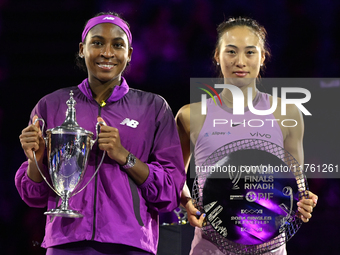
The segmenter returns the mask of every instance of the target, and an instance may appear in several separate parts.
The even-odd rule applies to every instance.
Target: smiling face
[[[88,33],[85,40],[85,43],[80,43],[79,48],[79,55],[84,56],[90,84],[111,82],[115,85],[120,85],[121,75],[130,59],[131,59],[132,49],[129,45],[127,37],[123,30],[119,27],[110,23],[102,23],[93,27]]]
[[[263,43],[257,35],[249,28],[245,26],[236,26],[226,31],[221,38],[218,47],[215,52],[215,59],[221,68],[221,71],[227,83],[241,87],[254,84],[256,77],[258,77],[261,65],[265,59],[265,54],[263,50]]]

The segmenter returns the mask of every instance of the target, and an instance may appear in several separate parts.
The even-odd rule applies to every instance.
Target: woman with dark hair
[[[88,77],[77,86],[60,89],[42,98],[37,104],[31,113],[29,126],[22,130],[20,141],[28,160],[22,164],[16,174],[15,183],[21,197],[29,206],[54,208],[60,204],[59,197],[46,185],[38,171],[33,154],[33,150],[40,169],[47,170],[47,158],[44,154],[45,146],[39,123],[34,121],[39,117],[45,120],[47,130],[63,124],[70,90],[74,93],[73,97],[77,104],[77,121],[79,126],[94,133],[97,121],[107,123],[101,126],[98,141],[90,152],[87,169],[83,182],[86,183],[94,173],[102,156],[103,150],[107,154],[96,176],[84,190],[69,200],[70,206],[83,214],[84,218],[70,218],[47,216],[45,236],[42,246],[47,248],[47,254],[156,254],[158,239],[158,213],[172,210],[178,206],[185,176],[179,140],[173,115],[167,102],[160,96],[147,92],[130,88],[122,75],[132,56],[132,37],[128,24],[115,13],[100,13],[86,23],[79,46],[79,58],[84,61]]]
[[[267,135],[260,138],[285,148],[302,166],[304,162],[302,142],[304,129],[302,114],[295,105],[287,105],[287,115],[283,118],[296,120],[298,124],[293,127],[284,126],[280,124],[282,119],[280,99],[278,99],[278,108],[270,115],[256,115],[249,111],[247,100],[249,91],[251,91],[253,106],[260,110],[266,110],[271,108],[273,97],[258,90],[256,86],[256,80],[260,74],[260,70],[264,68],[264,64],[270,55],[266,40],[266,30],[254,20],[240,17],[241,18],[232,18],[218,26],[218,38],[214,54],[214,61],[225,84],[232,84],[242,91],[244,98],[244,115],[233,115],[233,95],[229,89],[223,89],[220,96],[224,104],[216,106],[211,98],[206,101],[206,115],[201,114],[202,102],[183,106],[177,114],[176,120],[182,147],[184,162],[187,169],[191,158],[190,145],[194,146],[195,166],[201,166],[208,157],[218,148],[233,141],[244,139],[255,139],[251,134],[258,132]],[[218,248],[202,234],[201,228],[204,221],[204,215],[194,207],[189,190],[185,184],[181,198],[181,204],[186,208],[190,224],[196,227],[194,239],[192,243],[191,254],[223,254]],[[309,199],[304,198],[298,202],[298,206],[302,221],[308,222],[312,215],[311,214],[317,202],[317,196],[309,191]],[[215,131],[227,131],[220,130],[212,125],[214,119],[232,119],[232,123],[239,123],[231,128],[231,135],[219,136],[205,136]],[[251,119],[273,119],[274,121],[260,127],[249,127],[245,121]],[[284,245],[276,251],[268,254],[286,254]]]

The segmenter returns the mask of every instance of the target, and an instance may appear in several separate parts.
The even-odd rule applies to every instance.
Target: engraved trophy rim
[[[67,129],[62,126],[60,126],[46,130],[46,134],[72,134],[74,133],[80,135],[87,135],[91,137],[93,136],[93,132],[86,130],[80,127],[75,128],[71,129],[72,128],[67,128]]]

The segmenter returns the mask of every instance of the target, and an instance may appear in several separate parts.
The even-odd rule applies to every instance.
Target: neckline
[[[114,102],[119,100],[127,94],[129,90],[129,86],[123,76],[122,78],[122,82],[119,86],[115,86],[111,94],[105,101],[106,103],[109,102]],[[92,93],[92,92],[89,85],[88,78],[85,78],[82,83],[78,85],[79,88],[86,97],[91,100],[94,100]]]

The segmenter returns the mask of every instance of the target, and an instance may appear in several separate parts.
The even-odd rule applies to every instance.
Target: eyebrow
[[[93,35],[91,38],[91,39],[94,38],[105,39],[103,36],[97,35]],[[123,40],[123,41],[125,40],[121,37],[115,37],[117,38],[113,38],[113,40]]]
[[[230,44],[229,44],[224,47],[229,47],[236,48],[237,50],[238,47],[234,45]],[[255,48],[256,50],[256,46],[247,46],[244,48]]]

